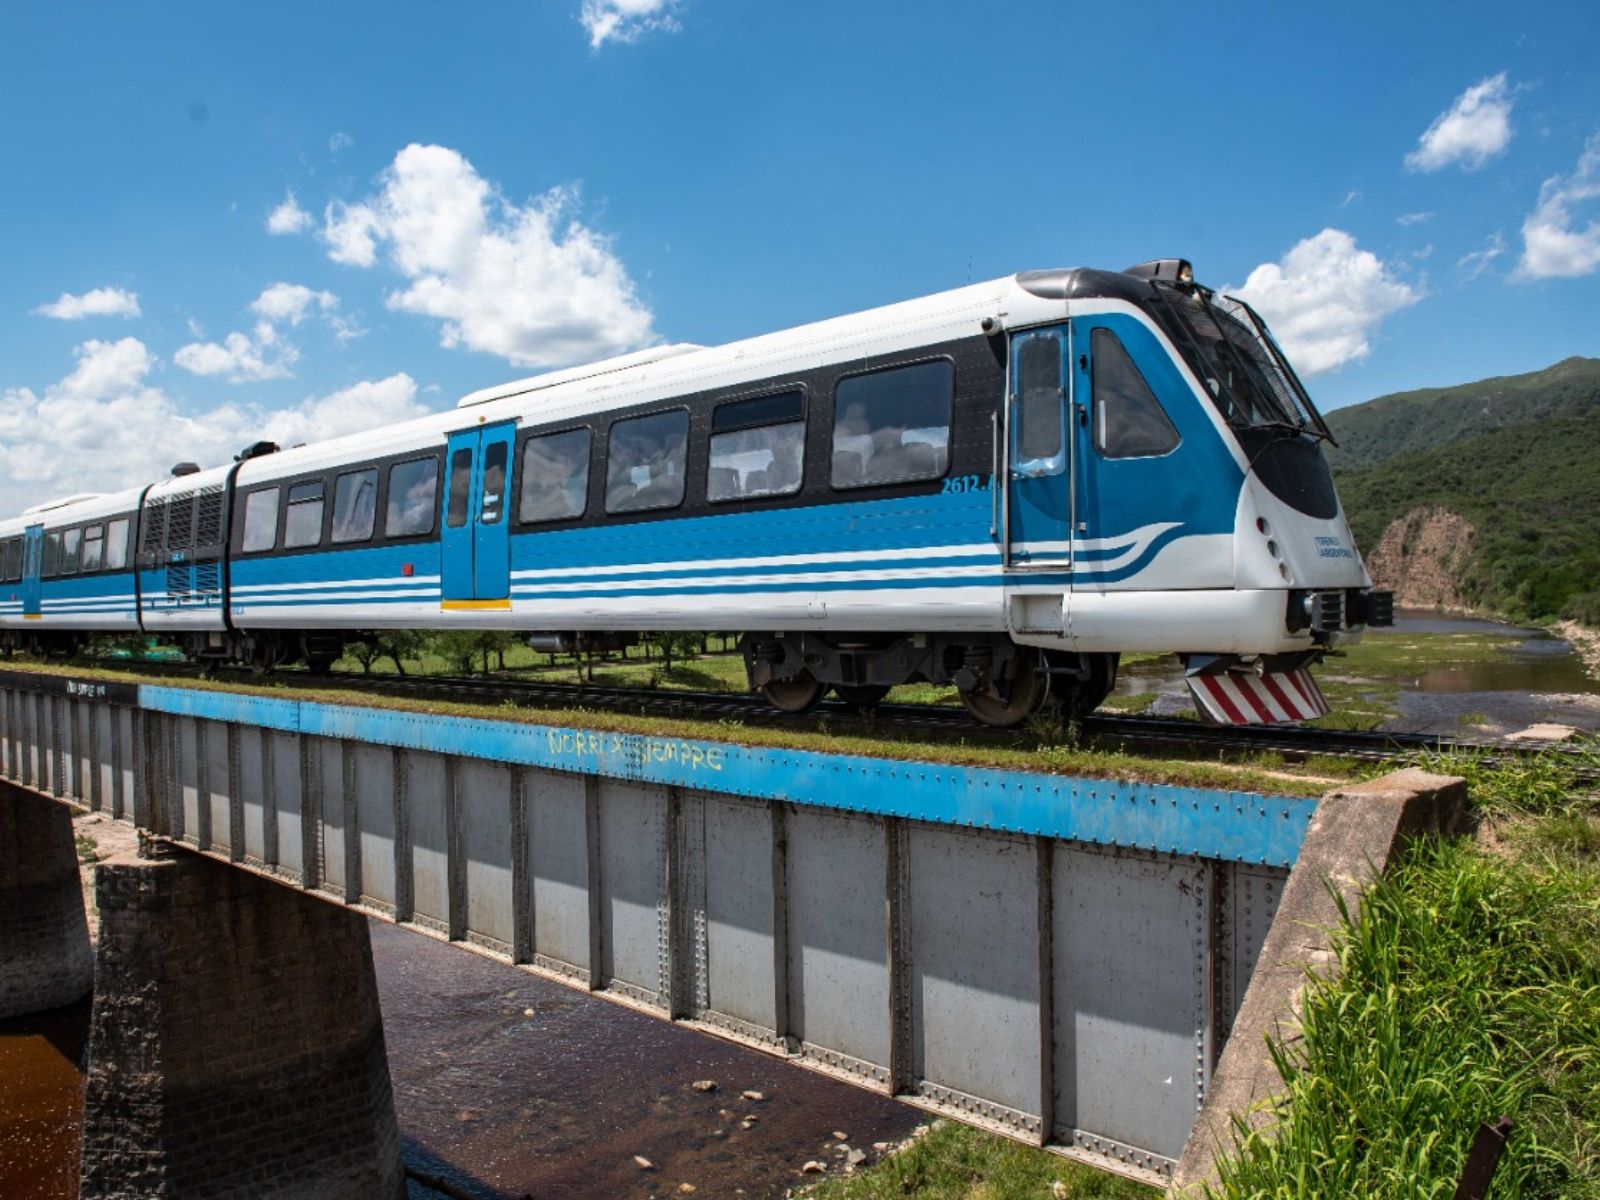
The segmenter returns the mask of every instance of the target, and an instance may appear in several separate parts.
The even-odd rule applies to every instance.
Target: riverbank
[[[1573,646],[1575,652],[1583,662],[1587,673],[1593,678],[1600,682],[1600,631],[1585,627],[1574,621],[1560,621],[1553,626],[1558,633]]]

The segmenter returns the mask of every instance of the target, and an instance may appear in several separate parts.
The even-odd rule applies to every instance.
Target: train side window
[[[99,523],[85,528],[81,550],[80,571],[85,574],[100,571],[103,561],[105,527]]]
[[[483,471],[483,488],[480,507],[480,524],[498,524],[504,512],[509,454],[509,445],[501,440],[489,445],[485,451]]]
[[[1097,450],[1106,458],[1154,457],[1167,454],[1178,446],[1181,437],[1119,338],[1111,330],[1101,327],[1092,330],[1091,341],[1095,444]]]
[[[127,569],[131,521],[126,518],[119,518],[108,523],[103,566],[108,571]]]
[[[284,548],[289,549],[316,546],[321,542],[324,501],[324,488],[321,480],[295,484],[289,490],[285,523]]]
[[[72,575],[78,573],[80,544],[83,530],[75,528],[63,531],[61,538],[61,557],[59,570],[61,575]]]
[[[6,541],[0,548],[0,581],[13,582],[20,578],[22,540],[13,538]]]
[[[437,499],[439,466],[437,458],[430,457],[394,464],[389,471],[385,535],[390,538],[424,535],[433,532]]]
[[[41,578],[53,578],[57,575],[60,558],[60,532],[48,532],[43,539],[42,563],[40,572]]]
[[[524,523],[536,523],[581,517],[587,509],[589,470],[592,435],[588,428],[528,438],[522,452],[518,519]]]
[[[804,474],[804,394],[798,390],[721,404],[713,411],[706,498],[713,503],[795,493],[801,488]]]
[[[843,378],[835,385],[832,478],[834,488],[857,488],[937,478],[947,473],[954,370],[950,360],[937,360]]]
[[[1020,474],[1035,475],[1057,473],[1064,468],[1063,439],[1064,402],[1062,382],[1061,341],[1054,333],[1029,336],[1021,345],[1017,358],[1018,429],[1016,447],[1017,469]]]
[[[331,538],[334,544],[369,540],[375,528],[378,477],[377,468],[372,468],[341,474],[336,478]]]
[[[685,489],[685,469],[689,415],[686,410],[677,409],[617,421],[612,424],[609,437],[606,509],[608,513],[634,512],[676,507],[682,502]]]
[[[273,550],[276,544],[280,489],[276,486],[251,492],[247,497],[245,504],[245,520],[241,548],[242,553],[253,553]]]
[[[470,501],[473,451],[469,448],[463,448],[455,451],[451,458],[448,504],[446,522],[450,528],[459,528],[467,523]]]

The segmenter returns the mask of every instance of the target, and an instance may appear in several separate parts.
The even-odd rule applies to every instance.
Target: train
[[[335,440],[286,448],[257,442],[224,466],[176,465],[170,477],[119,493],[72,495],[0,521],[0,647],[44,654],[73,654],[94,634],[140,634],[168,641],[196,660],[327,671],[349,643],[393,629],[510,629],[547,651],[610,649],[657,631],[739,630],[749,684],[782,711],[804,712],[829,694],[868,708],[902,682],[953,686],[976,719],[1012,727],[1048,703],[1086,716],[1113,690],[1121,654],[1177,654],[1202,718],[1236,724],[1304,721],[1327,711],[1310,668],[1336,648],[1392,620],[1392,596],[1375,588],[1352,537],[1321,448],[1328,428],[1265,322],[1243,301],[1197,284],[1189,261],[1165,258],[1120,270],[1039,269],[715,347],[674,343],[476,391],[450,411]]]

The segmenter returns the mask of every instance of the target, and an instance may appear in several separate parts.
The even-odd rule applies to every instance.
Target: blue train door
[[[1071,421],[1071,338],[1066,326],[1024,332],[1013,339],[1006,429],[1005,564],[1014,569],[1062,570],[1071,566],[1072,534],[1076,506],[1073,493],[1076,471],[1075,422]]]
[[[38,618],[42,611],[41,566],[43,539],[43,525],[27,527],[25,534],[23,569],[21,592],[24,617]]]
[[[447,444],[447,483],[443,499],[444,513],[441,525],[442,584],[444,605],[509,607],[509,491],[515,423],[506,423],[451,435]]]

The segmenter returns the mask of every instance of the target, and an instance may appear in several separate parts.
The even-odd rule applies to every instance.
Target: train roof
[[[251,458],[240,466],[238,480],[243,485],[434,446],[454,431],[515,419],[544,424],[577,421],[611,410],[693,392],[739,386],[833,362],[864,359],[926,345],[1061,319],[1075,300],[1117,300],[1139,305],[1151,294],[1147,277],[1082,267],[1029,271],[711,347],[674,343],[497,385],[467,394],[453,409],[395,425]],[[159,481],[151,487],[151,498],[223,483],[232,463]],[[65,502],[42,515],[51,524],[94,518],[106,497]],[[137,502],[138,490],[117,494],[127,508]]]

